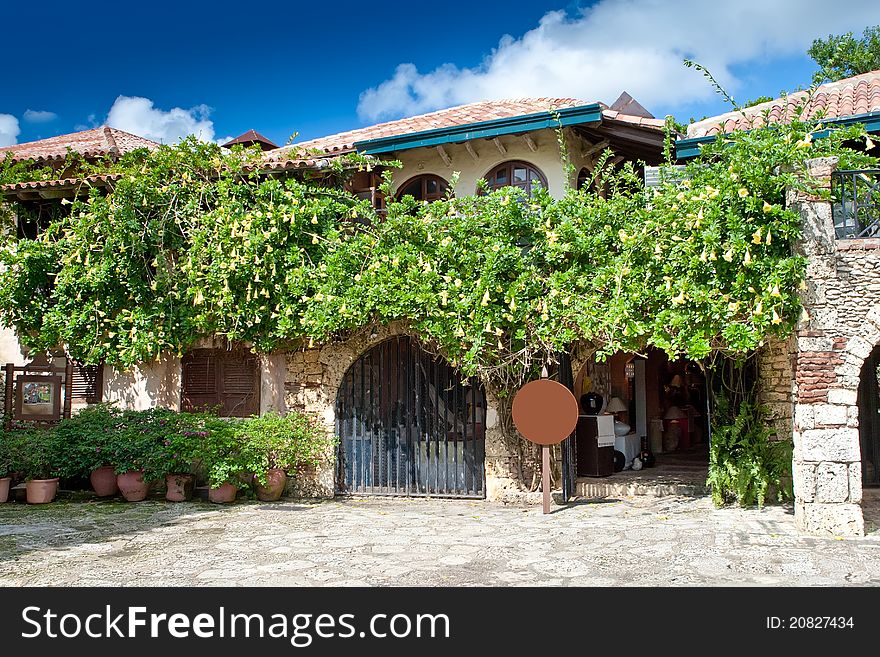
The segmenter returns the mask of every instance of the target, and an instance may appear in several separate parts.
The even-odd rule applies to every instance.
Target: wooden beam
[[[75,196],[75,192],[71,189],[56,189],[54,190],[41,190],[39,194],[41,198],[46,199],[70,198]]]
[[[532,152],[536,152],[539,150],[537,145],[530,135],[524,134],[522,137],[528,147]]]
[[[621,155],[619,155],[610,160],[611,165],[615,165],[621,162],[626,158],[625,157]]]
[[[503,156],[507,155],[507,150],[502,143],[498,137],[492,138],[492,140],[500,154]]]
[[[479,159],[479,154],[475,150],[472,145],[468,140],[464,145],[466,150],[476,163]]]
[[[592,145],[592,146],[582,153],[582,157],[587,158],[591,156],[595,153],[599,152],[610,146],[610,142],[606,139],[596,144]]]
[[[446,151],[442,144],[437,146],[437,151],[440,157],[443,161],[447,167],[451,167],[452,161],[449,155]]]

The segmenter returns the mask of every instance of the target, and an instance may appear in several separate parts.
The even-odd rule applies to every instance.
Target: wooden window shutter
[[[101,403],[102,399],[103,375],[103,364],[97,365],[84,365],[74,362],[73,368],[72,392],[71,396],[73,400],[82,400],[89,404]]]
[[[220,398],[222,415],[232,417],[248,417],[259,413],[259,370],[257,357],[249,352],[227,352],[221,360],[220,375],[221,389]]]
[[[185,355],[182,361],[181,409],[188,412],[208,410],[219,405],[219,399],[216,376],[217,366],[216,350],[208,349],[197,349]]]
[[[216,411],[222,417],[248,417],[259,413],[260,385],[260,376],[258,358],[254,355],[241,350],[229,351],[217,349],[197,349],[186,355],[182,360],[181,408],[185,411]]]

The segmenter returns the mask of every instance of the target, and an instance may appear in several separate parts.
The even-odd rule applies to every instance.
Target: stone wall
[[[796,343],[793,337],[787,340],[771,339],[757,353],[758,387],[758,402],[769,410],[769,417],[778,439],[785,440],[792,437],[794,408],[793,397],[795,386],[795,356]]]
[[[799,208],[804,219],[804,235],[797,248],[807,259],[806,288],[802,295],[804,313],[789,349],[794,365],[793,409],[795,516],[798,527],[807,532],[841,535],[863,534],[861,461],[857,402],[860,372],[865,359],[880,341],[880,242],[873,240],[836,240],[830,203],[790,191],[788,200],[789,206]],[[835,159],[812,160],[809,173],[829,187]]]

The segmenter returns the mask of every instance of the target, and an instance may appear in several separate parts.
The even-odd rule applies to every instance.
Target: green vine
[[[871,160],[846,146],[866,136],[857,126],[835,131],[825,140],[810,137],[820,126],[799,121],[731,135],[705,146],[700,157],[686,167],[686,180],[646,191],[632,163],[616,168],[602,158],[595,173],[605,194],[569,188],[559,200],[542,191],[529,198],[515,188],[423,204],[408,198],[388,204],[386,217],[341,188],[348,172],[377,164],[357,157],[338,162],[325,172],[269,176],[255,165],[256,153],[238,149],[231,152],[191,140],[151,152],[139,151],[107,166],[119,176],[108,190],[82,187],[67,212],[52,216],[36,240],[19,240],[10,224],[0,250],[0,306],[3,323],[16,329],[25,348],[47,350],[63,346],[75,359],[128,367],[189,349],[201,336],[221,336],[264,352],[338,339],[367,326],[401,320],[464,371],[511,389],[577,340],[589,342],[602,354],[655,347],[698,360],[714,352],[746,355],[771,336],[788,334],[801,311],[798,295],[805,263],[791,252],[801,224],[797,211],[785,206],[786,188],[815,189],[800,173],[807,158],[836,154],[848,166],[865,166]],[[50,175],[6,160],[0,178],[6,182]],[[6,203],[6,222],[23,207]]]

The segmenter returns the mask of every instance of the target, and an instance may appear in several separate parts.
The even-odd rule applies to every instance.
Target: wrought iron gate
[[[562,462],[562,478],[563,502],[567,502],[574,496],[575,490],[577,457],[576,456],[576,442],[573,434],[561,442]],[[558,381],[574,393],[574,379],[570,355],[566,352],[559,355]]]
[[[412,338],[401,336],[386,340],[361,356],[346,372],[339,390],[336,405],[336,428],[340,441],[337,460],[336,492],[353,494],[461,497],[485,497],[485,393],[475,378],[464,381],[445,360],[428,355]]]
[[[878,382],[880,363],[880,350],[876,349],[866,360],[861,371],[858,402],[859,410],[859,433],[862,458],[862,473],[863,485],[872,486],[880,486],[880,415],[880,386]]]

